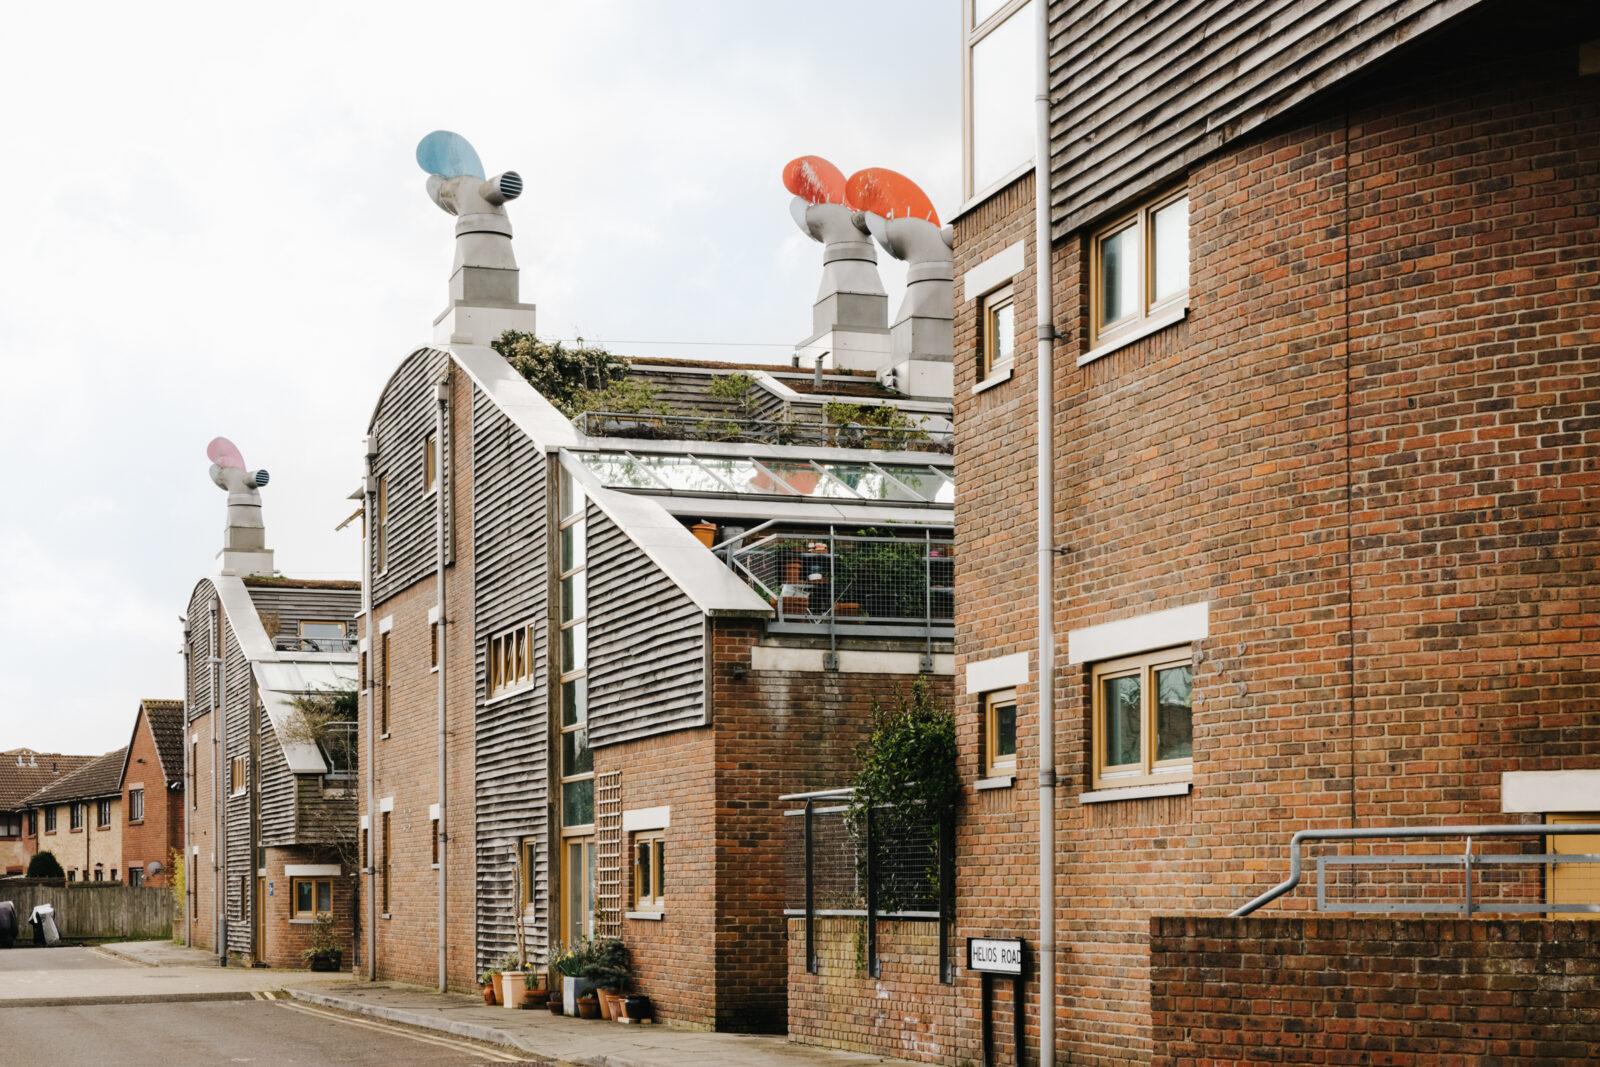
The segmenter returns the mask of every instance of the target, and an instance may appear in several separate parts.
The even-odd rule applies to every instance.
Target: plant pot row
[[[543,974],[517,972],[495,972],[482,988],[485,1005],[533,1009],[545,1007],[554,1014],[564,1014],[579,1018],[642,1022],[652,1018],[653,1010],[649,997],[641,995],[628,995],[612,990],[599,988],[587,979],[563,977],[560,996],[545,988]],[[538,984],[530,989],[523,984],[528,979]]]

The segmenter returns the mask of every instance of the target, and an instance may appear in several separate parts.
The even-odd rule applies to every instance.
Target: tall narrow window
[[[108,799],[101,799],[96,802],[96,826],[100,829],[105,829],[110,827],[112,819],[112,801]]]
[[[664,910],[665,901],[664,866],[664,835],[662,830],[633,834],[633,888],[634,910],[644,912],[660,912]]]
[[[434,668],[439,667],[439,629],[440,625],[438,621],[430,622],[430,665]]]
[[[1034,69],[1035,18],[1030,0],[966,0],[965,47],[964,197],[971,198],[992,188],[1030,162],[1034,154]]]
[[[437,867],[440,862],[440,834],[439,829],[440,821],[437,817],[430,820],[431,826],[431,865]]]
[[[1015,326],[1013,288],[1008,285],[982,297],[979,380],[987,379],[996,369],[1010,365],[1014,360]]]
[[[434,492],[438,487],[438,447],[436,433],[430,432],[424,437],[423,448],[423,486],[425,495]]]
[[[198,917],[198,910],[199,892],[195,880],[198,865],[195,856],[191,854],[187,859],[187,875],[185,881],[185,891],[189,898],[191,918]]]
[[[84,828],[85,805],[80,802],[72,802],[70,810],[70,830],[80,830]]]
[[[386,631],[380,635],[380,735],[389,735],[390,725],[390,706],[392,695],[392,674],[391,633]]]
[[[230,795],[240,795],[248,790],[248,777],[245,756],[239,755],[230,758],[228,777]]]
[[[391,846],[391,813],[386,811],[380,814],[381,823],[380,846],[381,850],[380,893],[381,911],[387,914],[390,910]]]
[[[593,756],[587,741],[586,612],[586,500],[580,485],[563,469],[560,481],[560,518],[557,567],[560,578],[560,671],[562,823],[563,827],[590,827],[594,820]]]
[[[387,561],[388,482],[386,474],[379,477],[377,495],[377,517],[374,527],[374,565],[377,572],[381,574],[386,571]]]
[[[359,861],[361,868],[365,869],[370,866],[370,829],[364,825],[359,832]]]
[[[1016,769],[1017,751],[1017,701],[1014,689],[989,694],[984,697],[985,727],[984,731],[986,775],[992,777],[1014,774]]]
[[[1111,787],[1187,780],[1192,772],[1192,653],[1187,649],[1175,649],[1100,664],[1092,671],[1095,787]]]
[[[1187,301],[1189,266],[1188,207],[1186,193],[1172,191],[1099,229],[1091,238],[1091,345],[1098,346],[1147,332],[1178,317]]]
[[[45,809],[45,833],[55,833],[57,830],[58,814],[58,809],[54,806],[50,806]]]
[[[143,788],[131,788],[128,793],[128,820],[132,823],[142,822],[144,818],[144,802],[145,798]]]
[[[197,784],[199,772],[198,763],[198,742],[192,740],[190,748],[189,773],[189,779],[187,783],[187,788],[190,795],[192,809],[197,809],[198,801],[198,795]]]

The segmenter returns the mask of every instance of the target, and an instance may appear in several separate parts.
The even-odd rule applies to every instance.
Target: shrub
[[[875,447],[904,448],[911,444],[925,442],[930,439],[920,422],[893,405],[868,405],[831,401],[822,406],[824,420],[835,429],[832,435],[838,444],[847,447]]]
[[[26,873],[27,878],[65,878],[65,871],[51,851],[41,851],[31,858]]]
[[[594,982],[598,987],[617,992],[626,989],[631,975],[631,969],[628,950],[621,940],[613,938],[600,938],[589,943],[589,955],[581,976]]]
[[[570,419],[587,410],[619,410],[603,406],[604,402],[619,403],[638,402],[638,394],[613,390],[626,379],[627,367],[624,361],[601,347],[584,344],[581,338],[570,348],[560,341],[541,341],[531,333],[507,330],[491,346],[543,396]]]

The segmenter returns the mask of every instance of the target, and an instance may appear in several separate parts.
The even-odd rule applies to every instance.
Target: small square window
[[[985,730],[984,735],[985,769],[987,778],[1015,774],[1017,743],[1017,701],[1014,689],[988,694],[984,697],[984,712]]]
[[[665,902],[664,865],[664,836],[660,831],[633,834],[633,859],[634,909],[638,911],[659,912],[664,910]]]
[[[1013,288],[1008,285],[985,296],[982,301],[979,377],[980,381],[987,379],[995,370],[1013,362],[1015,347],[1015,322]]]
[[[1091,274],[1091,347],[1138,335],[1140,330],[1151,324],[1159,325],[1187,303],[1189,284],[1189,224],[1187,195],[1181,191],[1169,192],[1110,223],[1094,233],[1090,242]]]
[[[1103,788],[1188,780],[1192,774],[1193,742],[1192,716],[1193,676],[1191,653],[1186,649],[1163,651],[1100,664],[1091,671],[1095,788]]]
[[[309,919],[332,912],[332,880],[325,878],[292,878],[291,883],[291,919]]]

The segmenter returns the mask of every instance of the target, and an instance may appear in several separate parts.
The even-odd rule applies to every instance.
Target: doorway
[[[570,946],[595,935],[595,837],[591,834],[583,837],[570,837],[563,839],[563,850],[561,908],[562,921],[561,938],[563,945]]]

